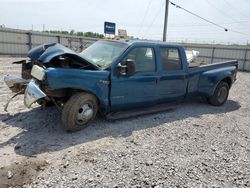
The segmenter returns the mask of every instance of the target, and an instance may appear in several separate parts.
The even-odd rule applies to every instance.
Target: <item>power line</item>
[[[230,29],[227,28],[223,26],[209,20],[200,16],[199,15],[188,10],[182,7],[181,6],[174,3],[170,1],[168,1],[172,4],[171,5],[175,6],[175,7],[183,10],[189,13],[189,14],[193,14],[192,15],[197,17],[213,25],[223,29],[223,30],[227,32],[229,31],[244,35],[249,36],[250,36],[250,34],[245,33],[238,31]]]
[[[224,12],[215,6],[214,4],[207,0],[205,0],[210,6],[214,8],[223,15],[227,18],[229,17],[229,15],[224,13]]]
[[[224,31],[228,31],[228,29],[223,26],[222,26],[211,21],[198,15],[199,14],[196,14],[178,5],[170,1],[171,4],[177,8],[179,8],[193,15],[194,16],[195,16],[211,24],[223,29]]]
[[[201,27],[210,26],[210,24],[191,24],[193,23],[189,24],[187,23],[186,25],[182,24],[182,25],[175,24],[173,25],[169,24],[170,27]],[[243,21],[231,22],[222,22],[217,24],[224,24],[229,25],[236,24],[245,23],[249,23],[250,21],[250,20],[241,20]]]
[[[235,10],[243,17],[245,17],[249,19],[249,17],[239,9],[238,8],[234,6],[226,0],[223,0],[226,4],[234,10]]]
[[[239,21],[235,19],[236,18],[231,17],[231,14],[227,14],[216,6],[214,6],[216,5],[211,2],[207,0],[205,0],[209,5],[217,10],[220,14],[224,15],[227,19],[231,19],[235,21]],[[250,27],[248,25],[244,24],[246,27]]]
[[[169,35],[172,36],[176,36],[178,35],[183,36],[184,33],[186,37],[187,36],[194,36],[192,35],[198,36],[214,37],[213,38],[215,37],[213,36],[219,33],[215,31],[191,31],[187,33],[188,32],[182,31],[169,30]],[[146,35],[159,35],[159,36],[163,33],[159,32],[151,32]],[[227,37],[229,37],[232,38],[237,36],[233,36],[233,37],[229,35],[224,36]],[[241,36],[243,37],[239,37],[242,38],[247,38],[245,37]],[[198,34],[200,35],[197,35]]]
[[[168,24],[168,26],[173,27],[183,27],[196,26],[200,27],[205,26],[211,26],[211,24],[203,24],[205,23],[201,24],[192,22],[187,22],[179,24],[175,24],[177,23],[175,21],[173,25],[173,23]],[[244,23],[250,23],[250,19],[241,19],[237,21],[225,22],[220,22],[216,23],[221,25],[223,24],[228,25]],[[116,23],[120,25],[120,26],[124,26],[124,27],[128,26],[130,27],[134,27],[138,28],[138,23],[134,22],[136,23],[121,22]],[[101,26],[97,24],[98,25],[92,25],[91,28],[102,28],[102,26]],[[153,25],[157,27],[162,27],[162,24],[156,24],[158,25]],[[145,22],[144,27],[149,27],[150,24],[146,24]]]
[[[162,6],[166,3],[164,2],[163,2],[160,8],[157,12],[157,13],[150,24],[148,28],[144,34],[144,37],[150,29],[154,23],[156,19],[159,15],[161,13],[161,9],[165,6]]]
[[[235,30],[230,29],[229,31],[240,34],[248,36],[250,36],[250,34],[245,33]]]
[[[178,24],[172,23],[168,24],[169,27],[174,28],[192,27],[207,27],[212,25],[209,23],[203,23],[203,24],[195,22],[183,22],[185,23]],[[219,22],[216,24],[223,25],[226,29],[229,26],[242,23],[250,23],[250,19],[249,21],[245,20],[247,21],[230,22]],[[162,25],[160,24],[155,24],[155,27],[162,27]],[[132,26],[136,27],[136,26],[128,24],[125,26]],[[148,25],[150,24],[146,25],[146,26],[150,26]]]
[[[139,35],[143,26],[144,22],[149,10],[149,8],[153,0],[150,0],[148,4],[147,8],[142,20],[140,27],[138,31],[138,35]]]

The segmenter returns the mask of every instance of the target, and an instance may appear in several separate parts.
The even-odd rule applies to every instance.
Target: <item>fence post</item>
[[[248,49],[246,47],[245,51],[243,65],[243,70],[241,71],[245,71],[247,59],[247,55]]]
[[[82,52],[84,47],[83,44],[83,39],[82,38],[78,38],[80,39],[80,49]]]
[[[72,43],[72,38],[70,37],[68,37],[68,45],[70,46],[66,46],[71,49],[72,49],[72,45],[71,41]]]
[[[31,37],[32,33],[30,32],[26,33],[28,34],[28,40],[29,50],[33,49],[32,48],[32,35]]]
[[[58,43],[61,43],[61,39],[59,35],[58,34],[57,39]]]
[[[212,51],[211,60],[211,64],[213,64],[214,57],[215,47],[212,47]]]

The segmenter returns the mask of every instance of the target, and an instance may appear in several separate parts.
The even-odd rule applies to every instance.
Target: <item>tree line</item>
[[[104,38],[104,36],[105,35],[94,32],[81,32],[73,30],[69,31],[71,32],[67,31],[53,30],[45,30],[47,31],[43,31],[47,33],[58,34],[68,35],[81,36],[87,37],[98,38]]]

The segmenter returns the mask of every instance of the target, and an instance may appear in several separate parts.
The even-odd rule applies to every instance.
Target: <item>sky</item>
[[[126,29],[129,36],[158,40],[162,40],[162,36],[164,19],[165,4],[166,0],[0,0],[0,24],[6,27],[32,30],[43,30],[43,23],[46,30],[72,30],[85,32],[89,31],[103,33],[104,21],[108,21],[116,23],[116,29]],[[171,1],[196,14],[228,29],[230,31],[226,32],[224,30],[171,5],[169,5],[169,10],[167,34],[167,41],[201,42],[218,43],[236,43],[243,44],[250,43],[250,0],[171,0]]]

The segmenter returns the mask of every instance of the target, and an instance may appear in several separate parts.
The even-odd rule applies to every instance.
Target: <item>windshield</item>
[[[124,52],[128,46],[128,44],[124,43],[117,42],[111,41],[97,41],[82,52],[80,55],[87,60],[97,65],[102,68],[106,68]]]

